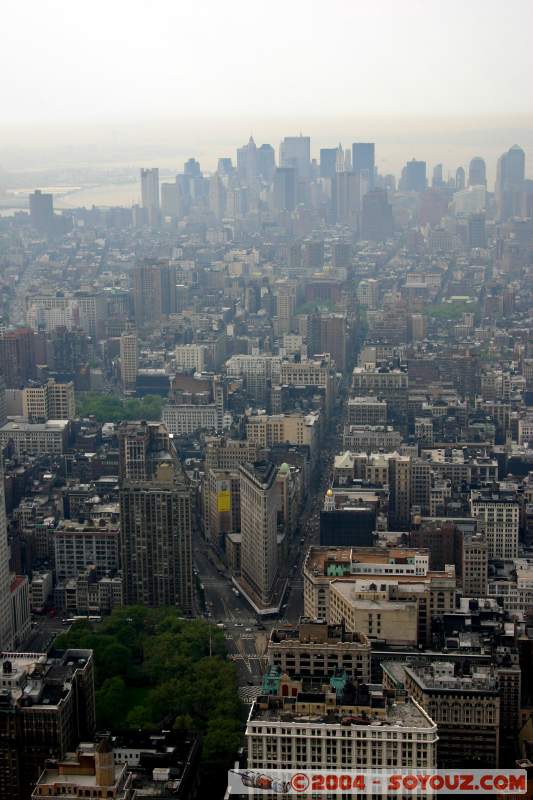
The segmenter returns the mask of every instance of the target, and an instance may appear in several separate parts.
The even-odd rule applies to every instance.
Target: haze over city
[[[111,798],[115,800],[221,800],[293,796],[424,797],[470,788],[477,797],[533,797],[533,108],[531,100],[533,5],[529,0],[398,0],[144,1],[7,0],[2,5],[0,167],[0,800]]]

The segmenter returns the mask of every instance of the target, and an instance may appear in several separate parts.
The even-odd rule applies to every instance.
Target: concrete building
[[[22,414],[29,422],[45,422],[49,420],[71,420],[75,418],[76,414],[75,392],[73,382],[63,383],[57,383],[52,379],[43,385],[26,387],[22,391]]]
[[[327,679],[320,688],[310,687],[304,682],[274,672],[266,675],[263,686],[266,692],[255,700],[249,715],[246,728],[247,765],[251,769],[327,769],[434,768],[436,760],[437,726],[423,709],[414,701],[410,699],[403,703],[389,703],[377,687],[355,686],[343,677]]]
[[[54,590],[54,604],[57,609],[61,609],[68,615],[81,615],[85,616],[110,614],[116,608],[124,605],[123,581],[119,575],[99,577],[95,568],[91,566],[79,573],[76,577],[59,581]]]
[[[348,399],[347,406],[347,425],[386,425],[387,419],[387,403],[383,400],[376,397],[356,397]]]
[[[269,605],[279,569],[277,534],[277,516],[279,505],[278,489],[276,483],[277,470],[271,461],[257,461],[252,464],[247,462],[239,468],[241,480],[240,487],[241,519],[241,571],[242,577],[262,604]]]
[[[120,338],[120,370],[121,380],[124,391],[134,391],[138,373],[138,349],[137,332],[130,330],[123,333]]]
[[[309,445],[312,460],[317,450],[320,436],[319,427],[320,417],[319,412],[304,414],[299,413],[272,415],[264,415],[248,417],[246,423],[246,435],[248,440],[260,448],[267,448],[277,444],[288,442],[295,445]]]
[[[473,489],[470,500],[472,516],[478,518],[478,529],[484,533],[487,542],[489,559],[512,559],[518,556],[518,539],[520,510],[515,494],[511,492],[489,489],[479,491]]]
[[[126,603],[140,603],[150,606],[177,606],[186,614],[192,612],[192,559],[191,546],[192,524],[191,489],[178,461],[173,444],[164,425],[157,423],[125,423],[119,431],[119,458],[121,533],[120,545],[125,599]]]
[[[222,437],[206,437],[206,444],[205,469],[206,475],[210,469],[231,470],[238,468],[242,464],[248,462],[252,463],[257,460],[258,449],[258,445],[254,442],[247,440],[236,440],[220,436]]]
[[[35,456],[40,455],[62,455],[66,449],[70,427],[68,420],[49,420],[43,423],[29,423],[22,421],[10,421],[0,429],[0,444],[3,449],[12,443],[14,451],[19,455]]]
[[[355,452],[375,452],[382,450],[389,452],[397,451],[401,445],[402,439],[401,433],[391,426],[349,425],[344,427],[343,438],[343,448]]]
[[[461,675],[451,662],[438,661],[426,666],[404,666],[404,690],[427,711],[438,726],[439,739],[437,747],[437,761],[440,768],[481,765],[488,768],[499,766],[500,700],[497,676],[490,670],[479,668],[470,675]],[[388,670],[384,665],[384,676]]]
[[[339,624],[344,621],[349,631],[361,631],[370,638],[386,641],[389,645],[404,646],[416,646],[419,642],[425,645],[428,641],[428,587],[413,587],[383,578],[378,581],[368,580],[355,580],[351,582],[337,581],[333,580],[330,585],[328,622]],[[423,624],[422,639],[419,635],[421,625],[420,620],[423,613]]]
[[[431,630],[432,618],[452,611],[455,607],[456,587],[455,567],[451,564],[443,570],[429,570],[429,555],[426,550],[410,548],[393,548],[377,547],[367,548],[313,547],[309,549],[303,565],[304,587],[304,613],[306,617],[331,621],[330,591],[332,582],[337,581],[337,596],[340,583],[353,584],[353,589],[358,580],[378,585],[397,584],[396,594],[402,594],[402,598],[414,597],[418,610],[418,642],[426,642]],[[389,597],[389,588],[384,590]],[[372,635],[377,638],[377,629]],[[405,591],[401,590],[404,583]],[[397,630],[394,634],[399,637]]]
[[[344,625],[331,625],[324,621],[301,619],[299,625],[285,625],[272,629],[267,650],[268,663],[282,674],[293,676],[307,676],[330,677],[344,672],[353,683],[368,683],[370,679],[370,641],[363,633],[347,631]]]
[[[132,788],[133,774],[126,763],[115,763],[113,751],[106,739],[102,739],[97,743],[81,743],[75,753],[66,754],[66,758],[46,767],[40,776],[31,796],[33,800],[44,797],[50,798],[112,798],[112,800],[129,800],[134,797]]]
[[[379,294],[379,281],[372,278],[360,280],[357,287],[356,294],[358,302],[367,309],[374,310],[378,308]]]
[[[462,588],[462,594],[467,597],[484,597],[487,593],[488,571],[488,544],[483,534],[475,534],[473,535],[464,535],[462,547],[462,574],[461,578]]]
[[[401,415],[405,413],[407,409],[408,377],[407,373],[399,369],[369,368],[355,367],[352,376],[352,390],[354,395],[377,396],[386,400],[388,405],[396,414]]]
[[[53,532],[53,539],[56,575],[58,579],[75,578],[90,565],[94,566],[98,576],[101,577],[107,573],[115,573],[119,567],[119,549],[120,527],[113,523],[106,523],[103,519],[96,524],[91,520],[87,523],[82,523],[71,520],[60,520]]]
[[[175,346],[175,357],[176,365],[179,367],[201,373],[205,368],[205,353],[206,349],[204,345],[194,344],[184,344]]]
[[[1,462],[0,464],[0,651],[5,650],[9,650],[13,649],[14,635],[11,594],[11,578],[9,568],[9,562],[10,556],[7,532],[6,512],[4,482],[4,477]]]
[[[16,575],[12,574],[10,584],[13,642],[14,647],[21,648],[31,632],[31,619],[29,589],[29,581],[27,575]]]
[[[219,407],[215,404],[200,405],[188,404],[181,405],[167,405],[162,408],[162,421],[168,429],[171,434],[178,436],[186,435],[194,432],[198,430],[203,430],[221,432],[222,428],[222,422]]]
[[[217,547],[223,548],[226,534],[240,532],[241,518],[240,495],[240,475],[237,467],[233,470],[211,469],[206,473],[204,483],[204,525],[206,537]]]
[[[280,381],[280,374],[281,358],[277,356],[257,355],[234,355],[226,361],[226,372],[228,376],[242,377],[247,394],[258,403],[266,403],[268,392],[271,385],[277,385]]]
[[[51,571],[33,571],[30,589],[30,597],[31,609],[38,613],[44,610],[52,594],[53,588],[53,575]]]
[[[92,650],[69,649],[55,658],[39,653],[1,652],[0,657],[0,672],[2,680],[2,689],[0,696],[0,797],[12,800],[29,800],[32,791],[48,760],[52,758],[61,759],[80,741],[92,740],[95,729],[94,679]]]

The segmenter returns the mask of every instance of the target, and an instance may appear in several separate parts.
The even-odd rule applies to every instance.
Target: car
[[[250,633],[252,632],[252,628],[247,627],[246,629],[245,627],[245,632]]]
[[[244,624],[243,623],[235,622],[234,625],[236,627],[244,627]]]

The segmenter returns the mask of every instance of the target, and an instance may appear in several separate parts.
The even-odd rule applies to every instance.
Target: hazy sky
[[[469,114],[531,111],[533,0],[319,0],[40,0],[1,0],[2,35],[0,58],[2,125],[9,127],[30,121],[50,122],[137,118],[153,115],[222,114],[244,117],[345,114]]]

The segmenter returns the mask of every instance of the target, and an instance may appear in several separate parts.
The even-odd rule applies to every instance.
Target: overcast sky
[[[47,122],[139,118],[151,115],[218,114],[279,116],[342,114],[443,114],[531,112],[533,0],[267,0],[58,0],[2,0],[0,11],[3,31],[0,58],[2,124],[16,126],[29,120]]]

